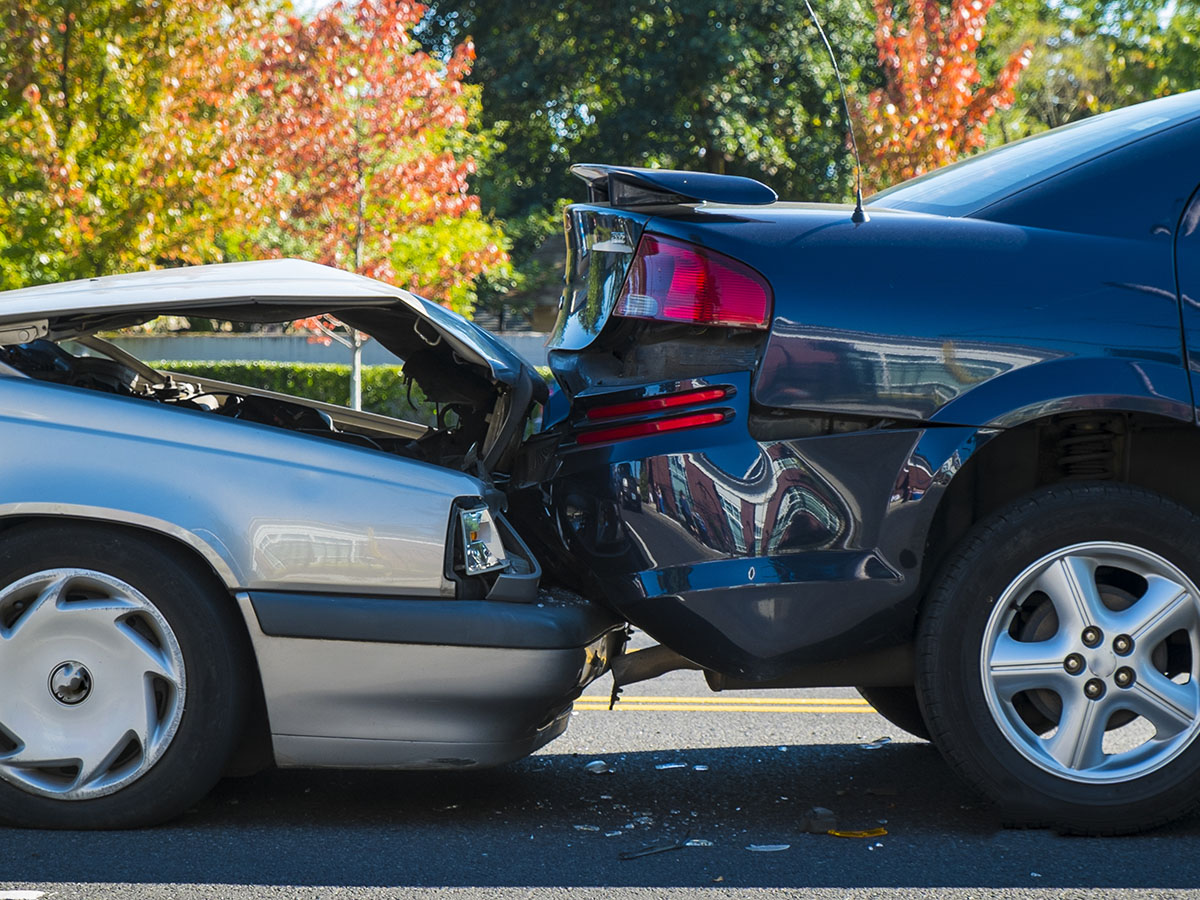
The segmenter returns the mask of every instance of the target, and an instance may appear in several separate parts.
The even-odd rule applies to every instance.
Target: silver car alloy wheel
[[[1094,542],[1071,545],[1042,557],[1019,574],[997,600],[984,631],[980,666],[983,688],[992,717],[1009,743],[1030,762],[1057,776],[1081,783],[1123,782],[1144,776],[1168,764],[1192,743],[1200,727],[1200,593],[1188,577],[1160,555],[1126,543]]]
[[[173,629],[155,605],[131,585],[101,572],[79,569],[53,569],[32,574],[0,589],[0,778],[30,793],[62,800],[83,800],[113,793],[142,777],[167,750],[182,718],[186,693],[185,663]]]

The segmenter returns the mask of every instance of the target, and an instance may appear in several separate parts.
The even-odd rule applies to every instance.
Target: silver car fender
[[[17,377],[0,376],[0,517],[37,515],[66,516],[123,523],[156,531],[191,546],[205,558],[229,590],[341,590],[411,596],[450,596],[454,586],[444,576],[445,544],[454,498],[482,496],[483,483],[463,473],[355,446],[190,409]]]

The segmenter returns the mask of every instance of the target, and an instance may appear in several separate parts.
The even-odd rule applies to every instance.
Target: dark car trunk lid
[[[590,203],[570,205],[563,215],[567,248],[566,282],[558,319],[548,343],[553,367],[555,351],[580,351],[592,345],[608,321],[643,232],[653,217],[667,218],[691,215],[698,203],[716,203],[755,206],[772,203],[778,198],[771,189],[752,179],[737,176],[592,164],[573,165],[571,171],[587,183]]]

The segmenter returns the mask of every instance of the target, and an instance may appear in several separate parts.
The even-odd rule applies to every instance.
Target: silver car
[[[391,286],[305,261],[280,260],[166,270],[15,290],[0,296],[0,819],[25,826],[81,828],[141,825],[164,820],[196,801],[226,771],[270,765],[405,768],[465,768],[498,764],[530,753],[564,731],[573,698],[606,668],[623,641],[622,622],[574,595],[539,588],[539,563],[507,521],[491,475],[509,463],[546,388],[538,373],[494,338],[446,309]],[[247,322],[285,321],[327,312],[367,332],[406,361],[405,371],[445,413],[433,427],[151,368],[95,335],[171,313]]]

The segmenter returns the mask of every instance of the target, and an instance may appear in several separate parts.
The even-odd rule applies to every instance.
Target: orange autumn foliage
[[[1013,53],[992,83],[983,84],[976,55],[993,0],[952,0],[947,13],[936,0],[909,0],[906,19],[900,18],[888,0],[875,0],[877,51],[885,86],[870,93],[867,103],[857,102],[858,139],[864,155],[864,182],[875,190],[945,165],[985,145],[984,127],[995,110],[1012,104],[1014,86],[1032,55],[1031,43]]]
[[[424,6],[407,0],[363,0],[326,6],[311,22],[288,16],[251,41],[253,66],[246,89],[256,114],[243,136],[245,155],[262,175],[254,190],[255,204],[271,221],[251,239],[258,255],[295,254],[417,290],[455,306],[462,285],[508,260],[501,237],[482,217],[467,180],[475,171],[470,130],[477,99],[464,81],[475,55],[469,42],[458,46],[449,59],[441,62],[418,48],[410,33],[423,14]]]

